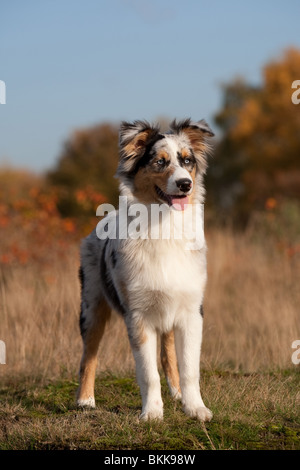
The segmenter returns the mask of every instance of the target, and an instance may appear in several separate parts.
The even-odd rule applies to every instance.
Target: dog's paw
[[[161,406],[153,406],[151,407],[146,407],[142,412],[140,416],[140,419],[143,421],[154,420],[162,420],[163,418],[163,407]]]
[[[212,412],[207,407],[203,406],[198,406],[200,407],[184,407],[184,411],[187,415],[191,417],[196,418],[201,421],[206,422],[211,421],[211,420],[213,416]]]
[[[89,408],[95,408],[95,398],[91,396],[86,399],[78,399],[77,402],[77,406],[80,408],[88,409]]]
[[[169,387],[171,395],[174,400],[181,400],[182,396],[180,389],[179,389],[175,387],[170,387],[172,386]]]

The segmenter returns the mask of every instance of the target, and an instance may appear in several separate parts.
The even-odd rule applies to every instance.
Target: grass
[[[216,229],[207,232],[208,256],[208,280],[204,303],[204,336],[201,361],[206,369],[230,369],[251,372],[275,368],[285,369],[291,367],[292,342],[300,338],[299,319],[300,289],[296,280],[300,278],[300,253],[291,257],[268,239],[262,239],[256,244],[250,236]],[[73,376],[78,369],[82,348],[79,330],[80,287],[78,277],[78,246],[68,248],[63,260],[53,257],[52,264],[44,267],[31,265],[0,268],[0,339],[6,343],[7,365],[0,368],[0,375],[23,374],[41,374],[47,377],[60,377],[63,370]],[[115,316],[107,329],[100,347],[98,372],[109,370],[123,373],[134,369],[133,361],[123,321]]]
[[[179,402],[175,402],[170,398],[165,381],[161,381],[165,409],[163,422],[140,422],[138,418],[141,404],[139,390],[133,376],[103,373],[96,379],[96,394],[97,408],[93,410],[78,410],[75,405],[76,381],[67,379],[52,381],[25,379],[9,380],[0,388],[0,450],[52,450],[56,449],[75,450],[85,449],[108,450],[139,450],[143,449],[160,450],[232,450],[261,449],[294,450],[300,448],[299,389],[299,371],[294,369],[279,372],[246,374],[221,371],[202,372],[202,387],[205,400],[214,413],[214,419],[205,425],[184,415]]]
[[[259,232],[238,234],[228,230],[207,230],[208,256],[208,279],[204,308],[204,334],[202,352],[202,394],[205,402],[215,415],[212,422],[205,425],[186,417],[181,410],[181,405],[171,400],[164,380],[162,380],[165,415],[163,422],[141,423],[138,419],[142,403],[133,373],[134,365],[123,321],[118,319],[110,324],[99,349],[96,389],[97,409],[90,411],[80,411],[75,406],[76,382],[82,347],[78,322],[79,313],[78,246],[68,248],[63,259],[54,255],[51,265],[4,266],[0,270],[0,339],[6,343],[6,365],[0,365],[0,449],[149,449],[153,450],[248,449],[300,449],[300,422],[299,367],[291,362],[293,340],[300,339],[299,320],[300,291],[297,281],[300,277],[299,253],[278,245],[270,238],[261,236]]]

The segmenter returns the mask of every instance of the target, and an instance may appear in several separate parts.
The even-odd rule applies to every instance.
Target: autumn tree
[[[57,188],[58,200],[58,208],[63,216],[71,217],[73,216],[78,217],[95,215],[96,211],[98,205],[106,200],[113,204],[117,204],[118,190],[118,182],[114,177],[118,161],[118,128],[110,124],[101,124],[91,128],[76,130],[65,143],[61,154],[54,169],[48,173],[47,178],[48,182]]]
[[[280,58],[269,63],[263,69],[261,86],[254,87],[242,79],[237,79],[223,87],[223,106],[220,112],[216,115],[215,120],[222,132],[222,136],[216,150],[208,175],[209,194],[211,194],[211,201],[219,207],[224,214],[234,214],[242,220],[247,220],[252,209],[263,208],[268,198],[278,199],[283,198],[300,199],[300,105],[294,105],[291,99],[293,91],[292,84],[295,80],[300,79],[300,50],[294,49],[289,49]]]

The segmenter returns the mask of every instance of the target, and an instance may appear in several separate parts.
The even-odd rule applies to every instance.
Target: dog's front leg
[[[195,417],[202,421],[209,421],[212,417],[211,411],[205,406],[201,396],[199,380],[200,380],[200,356],[202,336],[202,325],[203,321],[198,308],[193,312],[187,312],[184,324],[180,325],[175,328],[175,343],[179,369],[181,391],[182,393],[182,402],[184,411],[188,416]]]
[[[162,419],[163,415],[163,404],[161,396],[160,376],[159,375],[157,365],[157,334],[155,330],[141,326],[141,323],[133,320],[134,319],[127,320],[126,322],[128,330],[129,337],[136,365],[136,373],[137,379],[140,389],[142,400],[142,411],[140,418],[144,420],[153,419]]]

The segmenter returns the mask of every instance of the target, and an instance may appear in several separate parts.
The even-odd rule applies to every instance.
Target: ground
[[[165,407],[163,422],[140,422],[138,418],[141,405],[139,390],[133,374],[117,375],[102,372],[96,381],[96,409],[83,411],[76,408],[75,397],[78,384],[76,380],[64,379],[52,381],[45,379],[21,377],[5,379],[0,389],[0,450],[16,449],[51,450],[61,449],[72,450],[88,449],[131,450],[212,450],[216,449],[233,450],[255,449],[290,450],[300,449],[299,387],[300,370],[296,368],[284,371],[247,374],[213,370],[202,372],[202,392],[205,403],[214,413],[214,419],[205,425],[185,416],[182,411],[180,402],[175,402],[170,398],[165,381],[162,379],[163,398]]]

